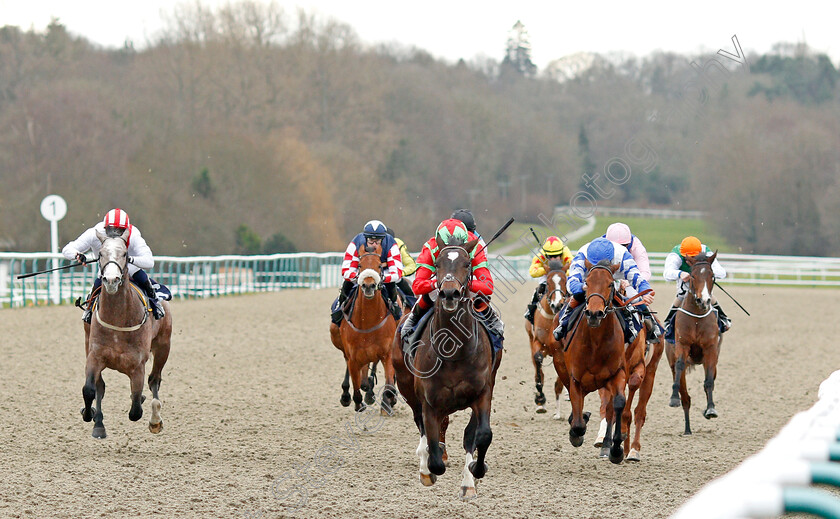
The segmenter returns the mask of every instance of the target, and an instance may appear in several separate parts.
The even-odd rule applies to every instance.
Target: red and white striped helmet
[[[106,215],[103,222],[106,228],[111,227],[122,229],[129,229],[131,226],[128,214],[124,211],[118,208],[116,208],[109,211]]]

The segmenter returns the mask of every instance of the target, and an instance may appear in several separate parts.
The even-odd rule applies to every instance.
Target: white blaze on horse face
[[[107,262],[106,266],[102,269],[101,277],[106,290],[110,294],[115,294],[122,279],[122,268],[124,265],[124,259],[125,247],[124,242],[117,240],[106,240],[103,244],[100,254],[100,264],[103,259]],[[123,262],[120,266],[119,258],[123,257]]]
[[[459,252],[455,251],[450,251],[448,254],[448,258],[451,262],[452,261],[456,260],[459,256]]]
[[[708,288],[708,284],[704,282],[703,291],[702,289],[701,297],[704,303],[705,304],[709,304],[711,299],[711,296]]]
[[[555,274],[551,277],[555,287],[555,290],[552,295],[550,302],[555,308],[559,306],[562,295],[560,290],[561,288],[561,278],[559,274]]]

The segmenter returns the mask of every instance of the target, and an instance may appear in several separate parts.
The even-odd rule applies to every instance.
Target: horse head
[[[127,230],[123,230],[120,234],[114,234],[114,233],[106,235],[97,231],[97,236],[102,244],[100,252],[99,263],[101,279],[106,292],[111,295],[116,294],[125,279],[127,271],[127,248],[128,250],[127,242],[124,236]]]
[[[688,284],[690,295],[693,299],[696,306],[704,312],[708,310],[711,304],[711,294],[714,284],[714,274],[710,265],[716,260],[717,250],[713,254],[701,253],[696,256],[686,258],[687,264],[692,268],[688,280]]]
[[[371,300],[382,286],[381,265],[381,246],[378,244],[373,246],[365,245],[364,252],[360,257],[358,283],[364,297]]]
[[[549,260],[548,265],[548,271],[546,275],[546,296],[551,312],[556,314],[560,310],[567,295],[566,288],[566,272],[562,260]]]
[[[470,254],[478,242],[477,238],[463,244],[459,243],[451,243],[442,248],[435,263],[435,271],[439,293],[438,298],[441,302],[443,310],[450,313],[456,311],[461,301],[468,299],[470,284],[472,276],[471,258]]]
[[[585,264],[587,271],[585,282],[586,306],[584,313],[588,320],[589,327],[598,328],[601,323],[611,309],[611,301],[614,297],[615,285],[613,276],[619,267],[618,263],[614,265],[608,260],[602,260],[594,266],[586,259]]]

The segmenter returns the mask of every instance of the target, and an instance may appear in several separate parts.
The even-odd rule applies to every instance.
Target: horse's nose
[[[456,288],[452,289],[446,289],[442,291],[443,297],[448,301],[452,301],[460,298],[460,290]]]

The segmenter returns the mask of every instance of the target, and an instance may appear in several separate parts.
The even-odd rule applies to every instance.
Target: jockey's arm
[[[400,253],[403,264],[403,276],[409,276],[413,274],[417,270],[417,266],[414,260],[408,251],[406,246],[403,242],[399,241],[398,244],[400,248]]]
[[[403,268],[399,247],[396,243],[394,243],[388,253],[388,259],[387,264],[388,268],[383,280],[384,283],[394,283],[399,282],[403,274],[402,268]]]
[[[61,252],[64,257],[69,260],[75,260],[78,254],[83,254],[93,249],[93,240],[99,241],[96,235],[96,231],[93,227],[88,229],[83,233],[77,239],[72,241],[65,245]]]
[[[726,279],[727,274],[723,266],[718,262],[717,257],[712,264],[712,269],[715,279]]]
[[[680,268],[682,264],[682,259],[677,253],[672,252],[667,255],[665,260],[663,274],[663,278],[667,281],[677,281],[680,277]]]
[[[540,257],[535,255],[529,268],[529,273],[532,278],[538,278],[546,274],[544,265]]]
[[[147,270],[153,268],[155,264],[153,254],[137,227],[134,227],[131,234],[130,241],[127,253],[131,260],[132,264],[141,269]]]
[[[648,254],[646,249],[642,243],[637,237],[634,241],[630,252],[641,274],[644,279],[650,281],[652,274]]]
[[[494,285],[491,273],[486,266],[481,266],[473,270],[473,277],[469,288],[471,292],[484,295],[490,297],[493,293]]]
[[[359,260],[358,251],[355,243],[352,240],[347,247],[341,267],[341,273],[343,278],[348,281],[353,281],[358,276]]]
[[[574,258],[574,256],[568,246],[564,246],[562,253],[562,259],[564,266],[568,269],[569,266]]]
[[[417,260],[417,267],[414,280],[412,284],[412,289],[417,296],[430,293],[435,289],[434,274],[434,260],[432,256],[430,248],[427,243],[423,248]]]
[[[583,286],[586,275],[585,262],[585,257],[582,252],[578,254],[571,263],[568,271],[567,282],[567,289],[570,294],[582,294],[584,290]]]

